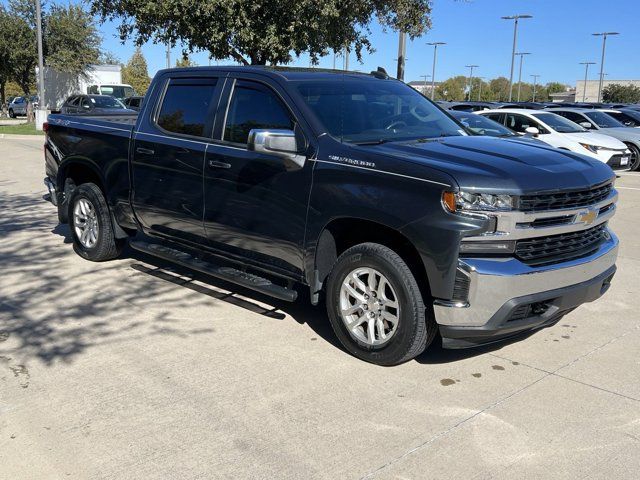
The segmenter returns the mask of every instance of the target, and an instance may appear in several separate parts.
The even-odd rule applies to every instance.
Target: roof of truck
[[[193,67],[164,69],[157,73],[174,72],[193,71],[230,72],[236,71],[265,74],[287,80],[298,80],[323,79],[328,80],[336,78],[338,76],[346,76],[360,78],[382,78],[386,72],[373,72],[369,73],[365,72],[312,68],[287,67],[273,66],[204,66],[200,67]]]

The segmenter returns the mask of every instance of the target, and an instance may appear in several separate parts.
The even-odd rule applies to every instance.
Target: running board
[[[240,286],[289,302],[294,302],[297,297],[297,291],[276,285],[269,280],[231,267],[218,265],[198,259],[186,252],[163,245],[141,241],[132,241],[128,244],[134,249],[142,252],[197,271]]]

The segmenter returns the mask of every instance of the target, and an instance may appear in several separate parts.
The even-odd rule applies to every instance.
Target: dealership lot
[[[462,478],[636,478],[640,463],[640,290],[637,272],[640,267],[640,173],[623,173],[617,181],[621,200],[612,226],[621,239],[618,273],[608,294],[596,303],[584,305],[557,324],[518,342],[482,350],[458,351],[433,350],[402,366],[384,369],[350,357],[338,347],[321,308],[312,308],[304,299],[290,305],[178,269],[130,250],[117,261],[97,264],[84,261],[71,250],[69,228],[58,225],[53,207],[43,200],[42,139],[0,139],[0,476],[4,479],[101,478],[388,478],[393,479]]]

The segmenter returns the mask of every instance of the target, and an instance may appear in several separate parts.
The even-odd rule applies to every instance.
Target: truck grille
[[[575,208],[592,205],[606,199],[614,188],[612,182],[589,189],[578,191],[557,193],[553,194],[531,195],[527,195],[520,197],[519,206],[519,210],[530,212]]]
[[[539,265],[556,263],[582,257],[588,255],[596,250],[605,239],[606,233],[606,223],[584,230],[556,235],[533,238],[517,241],[516,246],[515,254],[517,258],[530,265]]]

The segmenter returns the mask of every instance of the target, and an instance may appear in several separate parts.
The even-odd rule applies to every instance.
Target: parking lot
[[[640,292],[638,277],[640,269],[640,174],[623,172],[617,182],[621,199],[612,226],[622,241],[617,273],[611,289],[601,301],[583,306],[556,325],[520,341],[479,350],[451,351],[433,348],[412,362],[393,368],[376,367],[353,358],[339,348],[321,308],[311,307],[304,297],[295,304],[284,303],[176,268],[128,249],[119,261],[92,264],[73,253],[68,227],[58,225],[54,208],[44,201],[42,139],[3,139],[0,147],[0,479],[108,478],[157,479],[251,478],[500,479],[550,478],[637,479],[640,466]]]

